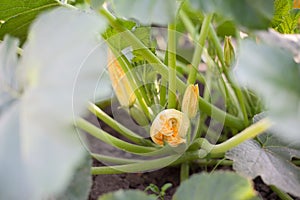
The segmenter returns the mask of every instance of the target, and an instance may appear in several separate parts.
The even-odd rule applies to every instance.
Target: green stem
[[[265,118],[243,130],[243,131],[229,139],[222,143],[221,144],[213,145],[213,147],[210,151],[209,153],[213,155],[215,154],[219,154],[224,153],[236,146],[249,139],[253,138],[267,130],[267,129],[271,127],[272,123],[271,122],[268,118]],[[205,150],[210,150],[208,149],[207,149]]]
[[[209,27],[210,37],[213,43],[216,50],[217,56],[221,63],[223,71],[228,81],[231,85],[234,92],[237,98],[243,117],[245,127],[246,126],[249,124],[247,112],[243,96],[241,90],[238,86],[236,86],[234,82],[231,78],[229,74],[225,63],[222,46],[219,40],[215,30],[211,24]]]
[[[136,48],[134,49],[139,49],[140,53],[144,55],[145,59],[152,64],[153,68],[160,73],[163,78],[168,79],[168,69],[161,60],[157,57],[138,39],[128,30],[119,23],[114,16],[110,14],[107,10],[101,8],[100,12],[109,22],[111,26],[115,28],[118,32],[122,32],[128,41],[130,43]],[[240,130],[245,126],[240,123],[240,119],[225,112],[221,110],[215,106],[206,102],[200,96],[199,101],[199,106],[200,110],[206,113],[211,116],[212,113],[216,114],[212,117],[217,120],[221,119],[221,123],[225,119],[225,125]],[[178,89],[180,93],[184,93],[186,86],[179,78],[176,78],[177,84]]]
[[[166,84],[167,86],[167,82],[166,80],[162,78],[161,80],[160,89],[160,94],[159,92],[160,96],[160,105],[163,107],[167,106],[166,105],[167,100],[166,102],[167,89]]]
[[[202,98],[199,98],[199,110],[204,112],[213,118],[220,122],[224,122],[225,125],[230,127],[235,128],[239,130],[242,130],[245,126],[242,120],[234,116],[227,113],[213,105],[207,102]]]
[[[209,29],[209,34],[210,38],[214,45],[216,52],[218,58],[221,63],[222,66],[226,66],[225,63],[223,54],[223,50],[218,37],[213,26],[211,25],[213,24],[210,24]]]
[[[229,160],[219,159],[208,160],[206,159],[200,159],[196,161],[196,163],[202,166],[210,166],[219,165],[228,166],[232,166],[233,162],[234,161]]]
[[[195,30],[194,25],[190,19],[189,18],[187,14],[181,9],[179,13],[179,16],[183,23],[185,27],[189,34],[190,33],[193,39],[194,37],[195,39],[194,35],[196,33]]]
[[[92,153],[91,156],[97,160],[101,162],[108,162],[108,163],[121,165],[122,164],[128,164],[133,163],[142,162],[145,160],[132,159],[120,158],[109,156],[107,156],[105,155]]]
[[[177,69],[176,71],[178,76],[182,76],[183,77],[185,75],[190,73],[190,68],[184,63],[178,60],[176,60],[176,69]],[[204,77],[201,73],[197,73],[197,81],[199,81],[201,83],[205,84],[205,79]],[[159,58],[162,59],[163,59],[163,57],[162,52],[158,51],[156,53]],[[167,65],[166,62],[165,64]]]
[[[159,149],[152,147],[148,147],[132,144],[124,141],[113,136],[99,128],[87,121],[81,118],[80,118],[76,120],[76,126],[81,129],[85,131],[91,135],[103,141],[104,142],[124,151],[136,154],[145,154],[159,150]]]
[[[153,143],[143,138],[124,126],[113,119],[103,111],[97,106],[95,104],[91,103],[89,103],[88,109],[95,115],[105,123],[119,133],[128,139],[136,143],[137,144],[144,145],[153,146]]]
[[[121,165],[113,166],[96,167],[92,167],[91,173],[94,175],[103,174],[113,174],[130,173],[143,172],[149,170],[153,170],[165,167],[169,165],[181,155],[172,155],[170,156],[169,156],[153,160],[146,160],[142,162],[130,164]]]
[[[168,108],[176,108],[176,92],[177,88],[176,83],[176,40],[176,24],[174,23],[170,24],[169,23],[168,30],[168,52],[167,50],[168,56],[169,76],[168,97]]]
[[[205,41],[207,37],[209,30],[209,26],[213,16],[213,14],[209,14],[204,18],[200,33],[198,42],[196,45],[194,53],[192,60],[192,67],[189,74],[188,81],[189,84],[194,84],[196,80],[196,78],[198,71],[198,67],[201,61],[201,57],[204,45],[205,45]]]
[[[189,178],[189,164],[188,162],[184,162],[181,164],[180,175],[180,181],[181,183]]]
[[[296,160],[292,161],[292,163],[298,166],[300,166],[300,160]]]
[[[286,193],[280,190],[280,189],[273,185],[270,185],[270,188],[283,200],[293,200],[293,198],[292,198]]]

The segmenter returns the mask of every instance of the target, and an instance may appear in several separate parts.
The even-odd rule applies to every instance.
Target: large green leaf
[[[114,192],[105,194],[99,197],[98,200],[155,200],[158,199],[154,196],[147,195],[147,194],[141,191],[137,190],[121,190]]]
[[[24,46],[24,52],[19,62],[18,81],[22,86],[24,92],[17,102],[0,117],[0,139],[1,143],[0,154],[0,163],[6,163],[0,165],[0,199],[42,199],[61,192],[67,187],[76,167],[83,157],[84,151],[76,131],[73,126],[73,120],[86,109],[87,100],[96,100],[98,94],[103,95],[102,91],[109,86],[109,82],[102,82],[101,91],[97,87],[98,80],[105,68],[105,49],[99,39],[100,34],[105,28],[104,20],[95,14],[83,11],[61,8],[40,16],[31,28],[28,41]]]
[[[260,176],[265,183],[269,185],[274,185],[283,190],[284,191],[299,197],[300,193],[299,189],[300,187],[300,168],[294,165],[290,160],[295,157],[300,158],[300,147],[294,144],[290,143],[291,144],[284,143],[274,136],[273,134],[266,133],[258,136],[258,142],[254,140],[249,140],[243,143],[226,153],[226,157],[234,161],[233,168],[238,172],[246,176],[253,178]]]
[[[45,10],[53,8],[59,6],[60,4],[58,0],[12,0],[14,1],[8,0],[1,0],[0,5],[0,40],[3,39],[5,34],[9,34],[13,36],[18,37],[23,44],[27,36],[28,29],[31,23],[37,16],[39,14],[45,11]]]
[[[81,200],[88,199],[89,194],[91,185],[92,185],[92,179],[90,171],[92,166],[92,160],[90,155],[86,155],[86,158],[82,160],[79,166],[76,170],[73,175],[73,178],[69,184],[68,188],[62,194],[55,198],[57,200]]]
[[[149,24],[153,23],[156,24],[165,25],[174,20],[177,10],[176,0],[131,0],[127,1],[121,0],[112,0],[113,7],[115,8],[116,13],[120,15],[122,17],[130,18],[134,18],[143,24]]]
[[[290,141],[297,141],[300,145],[300,133],[299,135],[300,126],[300,65],[295,62],[292,53],[288,50],[282,48],[279,43],[283,44],[281,40],[274,40],[272,46],[263,43],[257,44],[253,41],[249,40],[241,41],[240,51],[236,68],[236,74],[240,83],[252,89],[260,94],[263,98],[269,111],[269,115],[275,123],[274,128],[277,132],[273,132],[283,139]],[[287,46],[291,42],[286,42]]]
[[[194,8],[200,9],[207,13],[218,13],[218,14],[233,20],[237,23],[243,26],[247,27],[251,29],[265,29],[268,27],[273,16],[273,0],[225,0],[227,1],[221,0],[190,0],[190,1]]]
[[[222,172],[218,171],[220,172],[215,172],[211,174],[203,173],[194,175],[189,179],[182,183],[173,196],[173,200],[182,200],[186,199],[193,200],[239,200],[243,199],[244,200],[252,200],[257,199],[255,190],[253,189],[251,181],[235,173],[231,172]]]

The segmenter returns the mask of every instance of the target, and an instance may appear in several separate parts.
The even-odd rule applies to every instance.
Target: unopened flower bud
[[[225,36],[224,51],[224,57],[225,63],[227,67],[230,67],[231,65],[235,60],[235,52],[234,48],[232,44],[231,37],[229,36],[230,37]]]
[[[185,138],[188,132],[189,127],[190,123],[188,118],[184,113],[174,109],[166,109],[159,113],[154,120],[150,129],[150,135],[153,141],[157,144],[163,146],[165,142],[166,143],[167,143],[171,146],[175,147],[180,144],[186,142]]]
[[[188,86],[184,94],[182,104],[181,110],[187,115],[190,119],[196,116],[198,110],[198,106],[199,92],[198,84],[194,85],[193,86],[192,84]]]
[[[134,106],[129,109],[130,113],[130,115],[138,124],[142,126],[146,126],[149,125],[149,122],[147,117],[141,110]]]
[[[128,79],[124,71],[115,57],[111,51],[109,49],[108,54],[108,70],[114,91],[118,100],[121,105],[121,106],[128,107],[132,106],[134,104],[136,97]]]

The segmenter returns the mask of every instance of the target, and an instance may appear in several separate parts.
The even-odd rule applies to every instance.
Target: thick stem
[[[229,139],[224,142],[220,144],[214,145],[212,149],[211,149],[209,153],[213,155],[216,154],[220,154],[224,153],[238,145],[247,140],[253,138],[267,130],[267,129],[271,127],[272,123],[271,122],[268,118],[265,118],[243,130],[243,131]]]
[[[202,160],[197,160],[196,163],[201,166],[212,166],[216,165],[231,166],[233,165],[233,161],[229,160],[219,159],[214,159],[210,160],[206,159],[200,159]]]
[[[235,128],[239,130],[242,130],[245,126],[242,119],[241,121],[241,119],[227,113],[211,104],[207,102],[202,98],[199,98],[199,110],[204,112],[208,115],[220,122],[224,122],[224,124],[232,128]]]
[[[201,59],[201,57],[204,45],[205,45],[205,41],[207,37],[209,30],[209,26],[213,16],[213,14],[208,14],[210,15],[205,16],[201,29],[198,42],[196,45],[192,61],[192,67],[189,74],[188,81],[189,84],[194,84],[196,80],[196,78],[198,71],[198,67],[200,63]]]
[[[182,182],[188,179],[189,177],[189,164],[188,162],[184,162],[181,164],[180,175],[180,182]]]
[[[192,38],[196,38],[194,36],[195,32],[196,34],[195,30],[194,25],[190,19],[189,18],[187,14],[181,9],[179,13],[180,18],[182,21],[185,27],[189,34],[191,34]]]
[[[103,174],[113,174],[130,173],[143,172],[149,170],[154,170],[165,167],[169,165],[181,155],[172,155],[166,157],[160,158],[153,160],[146,160],[142,162],[136,163],[128,164],[113,166],[105,167],[107,166],[101,167],[92,167],[91,173],[94,175]]]
[[[153,143],[147,140],[146,140],[129,129],[127,128],[123,125],[119,123],[108,115],[97,106],[95,104],[91,103],[89,103],[88,109],[95,115],[109,126],[113,128],[114,130],[118,132],[125,137],[130,140],[136,143],[137,144],[152,146],[153,146]]]
[[[87,121],[81,118],[80,118],[76,120],[76,127],[77,127],[85,131],[96,138],[100,139],[104,142],[124,151],[136,154],[145,154],[153,152],[160,150],[158,149],[153,147],[149,147],[132,144],[124,141],[113,136],[99,128]]]
[[[243,96],[241,90],[238,86],[236,86],[234,82],[230,76],[227,69],[224,58],[223,53],[222,45],[221,44],[215,31],[215,30],[211,24],[209,27],[209,29],[210,37],[213,43],[216,50],[217,56],[218,58],[221,63],[223,71],[228,81],[232,86],[232,88],[237,98],[241,111],[242,112],[244,125],[246,126],[249,124],[247,112]]]
[[[169,76],[168,96],[168,108],[176,108],[176,89],[177,91],[176,80],[177,76],[176,75],[176,25],[177,24],[173,23],[168,26],[168,52],[167,50],[168,56]]]
[[[280,189],[273,185],[270,185],[270,188],[283,200],[293,200],[293,198],[292,198],[286,193],[280,190]]]

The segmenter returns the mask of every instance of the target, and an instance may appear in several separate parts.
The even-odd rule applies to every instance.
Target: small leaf
[[[130,18],[134,18],[143,24],[147,25],[153,23],[163,25],[165,25],[174,20],[177,11],[176,7],[176,1],[174,0],[133,0],[128,1],[118,0],[112,0],[114,6],[117,13],[123,17]]]
[[[253,1],[243,0],[229,0],[225,1],[221,0],[190,0],[192,4],[195,8],[200,9],[208,13],[217,13],[229,19],[233,20],[237,23],[248,28],[253,29],[265,29],[268,27],[271,20],[273,16],[273,0],[257,0]]]
[[[168,183],[164,184],[161,188],[161,192],[164,192],[173,186],[172,185],[171,183]]]
[[[88,199],[90,188],[92,184],[92,178],[90,172],[92,165],[92,160],[90,156],[91,155],[86,155],[84,159],[82,159],[81,163],[77,169],[74,173],[73,178],[68,187],[64,192],[64,193],[55,198],[57,200],[79,200]]]
[[[150,190],[155,193],[158,194],[160,193],[160,191],[158,187],[159,186],[155,186],[157,185],[151,183],[150,185],[145,188],[145,191]]]
[[[37,0],[33,1],[15,0],[14,1],[8,0],[1,0],[0,7],[0,40],[3,39],[5,34],[9,34],[13,36],[18,37],[23,44],[27,36],[28,29],[31,23],[36,17],[39,14],[49,9],[54,8],[60,5],[59,1],[55,0]]]
[[[268,114],[275,123],[274,127],[277,131],[273,133],[277,135],[281,138],[288,141],[296,141],[300,144],[300,137],[299,133],[300,125],[300,65],[295,62],[291,53],[284,49],[278,47],[277,44],[272,45],[260,44],[256,44],[254,41],[246,40],[241,42],[239,57],[237,62],[236,71],[235,71],[240,84],[252,89],[260,94],[263,98],[269,111]],[[276,43],[281,41],[276,40]]]
[[[215,172],[211,174],[203,173],[194,175],[189,179],[183,182],[179,187],[173,197],[173,200],[181,200],[185,199],[194,200],[229,200],[227,199],[234,200],[250,200],[257,199],[255,190],[253,188],[251,181],[235,173],[231,172],[222,172],[218,171],[220,172]]]
[[[151,195],[147,195],[147,194],[141,191],[137,190],[129,190],[123,191],[125,190],[121,190],[114,192],[105,194],[99,197],[98,200],[154,200],[158,199],[156,197]]]
[[[284,143],[277,138],[273,135],[269,133],[264,133],[257,138],[260,143],[254,140],[249,140],[243,143],[226,153],[226,158],[234,160],[233,168],[238,172],[246,176],[253,178],[260,176],[265,183],[269,185],[274,185],[286,192],[299,197],[300,193],[299,189],[300,187],[300,171],[299,167],[295,166],[290,160],[294,157],[300,158],[300,147],[293,144],[288,144]]]

